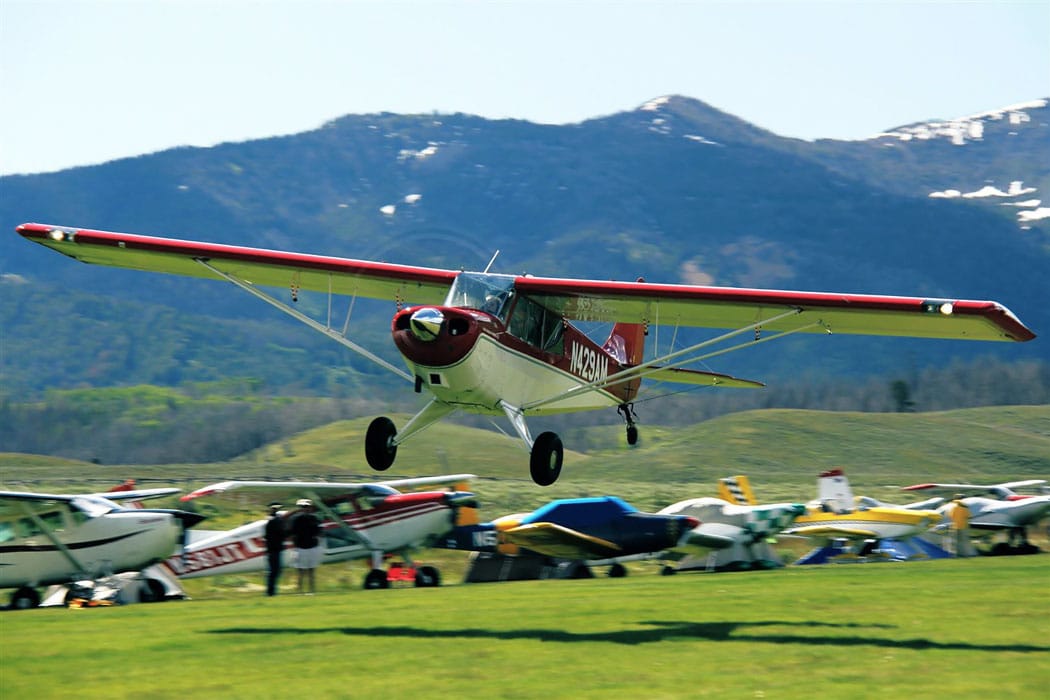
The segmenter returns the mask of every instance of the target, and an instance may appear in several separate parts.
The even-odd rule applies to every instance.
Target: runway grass
[[[984,697],[1043,698],[1050,678],[1050,586],[1050,556],[1023,557],[790,568],[763,572],[661,576],[643,570],[623,579],[555,580],[492,584],[452,584],[433,589],[325,590],[313,596],[229,593],[196,600],[95,609],[42,609],[0,613],[0,698],[273,698],[296,697],[369,698],[589,698],[613,696],[651,698],[787,698]]]

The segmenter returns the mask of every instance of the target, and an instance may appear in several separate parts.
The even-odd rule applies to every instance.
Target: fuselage
[[[875,507],[854,510],[847,513],[823,512],[819,506],[809,506],[805,514],[799,516],[794,523],[795,528],[820,526],[848,530],[865,530],[874,533],[877,539],[894,539],[911,537],[922,533],[940,520],[940,515],[934,510],[910,510],[901,508]]]
[[[376,553],[400,552],[417,547],[427,546],[450,530],[454,524],[455,514],[448,492],[393,493],[376,502],[358,496],[326,500],[327,507],[341,518],[342,524],[327,520],[322,523],[324,552],[322,564],[369,557]],[[225,532],[217,532],[191,542],[183,555],[172,556],[167,563],[180,578],[185,578],[262,571],[267,565],[264,536],[265,520],[259,520]],[[289,565],[291,542],[286,542],[283,559]]]
[[[163,560],[172,554],[180,542],[182,529],[180,522],[174,515],[162,512],[119,510],[84,519],[77,517],[65,507],[53,512],[40,514],[52,529],[52,539],[28,517],[10,522],[12,537],[0,542],[0,588],[49,585],[68,582],[79,577],[138,570]]]
[[[424,387],[441,401],[470,412],[502,414],[501,401],[538,414],[588,410],[618,405],[633,399],[640,380],[634,379],[589,391],[579,391],[529,410],[529,405],[592,383],[600,384],[608,377],[628,367],[568,322],[528,298],[514,295],[513,276],[463,273],[453,285],[445,305],[411,307],[396,314],[392,322],[392,338],[420,389]]]
[[[1032,525],[1050,514],[1050,496],[1034,496],[1006,501],[981,497],[966,497],[962,501],[970,512],[969,523],[970,527],[980,529],[999,529],[1020,528]],[[946,521],[950,523],[950,508],[954,508],[954,504],[947,504],[940,509]]]

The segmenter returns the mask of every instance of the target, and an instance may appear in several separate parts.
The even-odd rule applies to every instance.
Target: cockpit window
[[[514,293],[514,277],[510,275],[502,275],[479,273],[461,273],[456,278],[446,298],[444,306],[466,308],[484,311],[503,320],[510,308]]]

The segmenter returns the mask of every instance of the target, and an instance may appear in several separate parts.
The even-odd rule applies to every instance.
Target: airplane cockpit
[[[515,294],[514,285],[515,277],[511,275],[463,272],[456,277],[446,297],[444,306],[481,310],[505,321],[505,316],[509,311]]]
[[[514,286],[514,276],[498,274],[464,272],[458,275],[445,300],[445,306],[467,308],[483,311],[497,318],[505,324],[511,334],[533,346],[554,354],[564,354],[563,339],[564,321],[561,316],[529,298],[517,295]]]

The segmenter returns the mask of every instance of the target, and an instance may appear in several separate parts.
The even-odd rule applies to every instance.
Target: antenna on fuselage
[[[488,273],[495,260],[500,253],[500,249],[497,249],[490,260],[483,272],[484,273]]]

